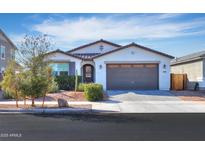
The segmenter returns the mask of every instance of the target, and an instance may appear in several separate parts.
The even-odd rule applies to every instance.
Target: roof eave
[[[199,60],[202,60],[204,57],[205,59],[205,57],[198,56],[200,57],[190,58],[192,59],[183,60],[179,61],[171,62],[170,66],[171,64],[171,66],[178,65],[191,62]]]
[[[154,53],[159,54],[163,56],[167,57],[171,59],[172,59],[176,58],[172,56],[158,51],[145,47],[134,43],[133,43],[126,45],[116,49],[110,51],[96,56],[94,57],[93,58],[93,59],[106,55],[120,50],[123,49],[133,46],[145,49],[146,50],[150,51]]]
[[[48,55],[55,53],[61,53],[69,56],[77,59],[84,60],[82,58],[75,56],[71,54],[65,52],[61,50],[58,49],[47,53],[45,54]]]
[[[152,49],[144,46],[140,45],[134,43],[135,46],[142,48],[146,50],[148,50],[152,52],[156,53],[169,58],[172,59],[176,58],[175,57],[165,53]]]
[[[67,53],[71,53],[77,50],[90,46],[96,44],[100,42],[103,42],[111,45],[117,47],[121,47],[121,45],[114,43],[101,39],[100,40],[90,43],[86,44],[76,48],[72,49],[68,51],[65,52]]]
[[[3,31],[3,30],[0,29],[0,33],[4,34],[3,35],[7,40],[15,49],[16,51],[17,49],[16,45],[9,39],[9,38]]]

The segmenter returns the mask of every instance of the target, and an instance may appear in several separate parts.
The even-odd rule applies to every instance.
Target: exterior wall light
[[[164,71],[163,69],[163,73],[166,73],[166,64],[164,64],[163,67]]]
[[[166,64],[164,64],[163,67],[163,69],[166,69]]]
[[[100,69],[102,69],[102,65],[100,63],[99,68]]]

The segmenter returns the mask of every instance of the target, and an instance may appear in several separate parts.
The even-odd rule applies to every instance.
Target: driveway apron
[[[205,112],[205,103],[200,102],[188,101],[182,101],[179,97],[175,96],[169,91],[165,91],[155,90],[157,91],[152,90],[148,90],[144,91],[109,91],[107,92],[109,96],[109,103],[112,103],[117,105],[121,113],[173,113],[178,112],[176,113],[192,112],[190,113],[197,112]]]

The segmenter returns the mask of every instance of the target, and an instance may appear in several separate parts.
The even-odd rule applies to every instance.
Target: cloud
[[[50,18],[41,22],[42,23],[31,26],[33,31],[45,34],[47,34],[52,37],[55,41],[57,46],[61,48],[71,48],[80,41],[88,42],[96,40],[101,38],[110,40],[121,41],[125,40],[148,39],[161,39],[178,37],[194,35],[200,35],[205,32],[199,29],[205,25],[205,20],[179,21],[174,21],[169,19],[174,19],[183,16],[183,14],[143,14],[132,16],[122,14],[117,16],[113,15],[109,15],[104,17],[92,16],[94,17],[81,17],[73,19],[69,19],[57,20],[53,18]]]
[[[160,14],[159,17],[161,19],[167,19],[179,17],[185,14],[175,13],[166,13],[164,14]]]

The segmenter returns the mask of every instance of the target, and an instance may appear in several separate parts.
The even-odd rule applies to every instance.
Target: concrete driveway
[[[108,91],[109,100],[103,103],[101,107],[108,110],[112,110],[124,113],[169,113],[176,112],[183,113],[192,112],[190,113],[197,112],[205,112],[205,102],[199,101],[184,101],[182,100],[178,97],[174,95],[169,91],[152,91],[146,90],[148,91]]]
[[[109,96],[111,100],[116,101],[122,102],[127,101],[133,101],[131,102],[140,101],[175,101],[180,100],[180,99],[172,94],[168,91],[149,90],[143,91],[121,91],[115,90],[117,91],[107,91],[107,93]]]

